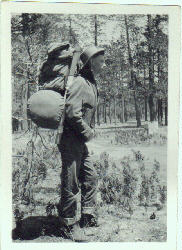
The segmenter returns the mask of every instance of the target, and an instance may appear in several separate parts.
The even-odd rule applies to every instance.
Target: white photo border
[[[167,250],[171,250],[176,249],[177,231],[177,186],[178,156],[179,116],[179,104],[180,58],[180,8],[177,6],[155,6],[133,5],[131,6],[112,4],[91,5],[75,3],[58,3],[54,4],[50,3],[37,3],[3,2],[1,8],[1,84],[1,118],[2,123],[1,148],[1,237],[1,244],[2,250],[31,249],[56,249],[59,247],[70,249],[91,249],[94,247],[109,249],[113,248],[126,249],[134,249]],[[75,243],[13,243],[11,238],[12,224],[12,205],[11,174],[12,162],[11,158],[12,154],[11,115],[11,38],[10,22],[12,13],[24,13],[22,12],[39,13],[89,14],[165,14],[169,15],[169,67],[168,100],[169,106],[168,141],[168,169],[167,167],[168,177],[167,224],[167,242],[157,243],[152,242],[114,243],[85,243],[87,244]]]

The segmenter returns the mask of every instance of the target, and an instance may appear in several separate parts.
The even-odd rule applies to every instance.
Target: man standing
[[[81,59],[83,63],[83,67],[80,71],[80,75],[76,77],[72,85],[68,91],[66,102],[64,127],[62,137],[59,145],[58,146],[62,158],[61,189],[61,198],[59,206],[59,213],[64,233],[69,237],[73,239],[78,239],[81,233],[79,229],[84,227],[97,226],[97,220],[95,216],[96,197],[97,187],[97,175],[90,155],[89,154],[86,143],[94,137],[94,119],[97,103],[97,89],[95,77],[101,71],[104,64],[104,49],[95,47],[87,48],[81,55]],[[79,182],[81,187],[81,218],[78,224],[76,216],[77,208],[77,195],[79,191]]]

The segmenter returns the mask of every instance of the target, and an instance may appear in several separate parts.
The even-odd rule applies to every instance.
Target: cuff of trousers
[[[82,214],[87,214],[94,215],[95,213],[95,207],[82,207]]]
[[[76,223],[77,221],[76,217],[70,218],[65,218],[61,217],[60,220],[61,223],[67,226],[70,226]]]

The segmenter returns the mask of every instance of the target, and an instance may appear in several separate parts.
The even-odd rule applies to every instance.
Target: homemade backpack
[[[67,43],[61,44],[53,43],[48,50],[48,57],[43,63],[40,69],[38,82],[40,87],[40,90],[32,95],[28,101],[27,110],[27,115],[34,123],[40,127],[44,128],[53,129],[57,129],[59,125],[64,108],[65,102],[64,96],[65,90],[65,83],[68,76],[71,63],[72,59],[72,54],[68,50],[70,45]]]
[[[70,46],[69,43],[65,43],[61,44],[57,43],[52,43],[49,48],[48,51],[48,55],[47,59],[43,62],[40,68],[38,82],[39,86],[41,86],[41,89],[47,89],[56,91],[64,95],[65,84],[69,71],[72,60],[72,53],[68,50]]]

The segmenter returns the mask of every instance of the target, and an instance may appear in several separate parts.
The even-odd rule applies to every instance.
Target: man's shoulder
[[[73,85],[74,84],[79,88],[83,88],[87,86],[88,84],[86,79],[81,76],[76,76],[74,79]]]
[[[80,85],[84,85],[88,83],[87,82],[86,79],[79,75],[74,78],[74,82],[80,84]]]

